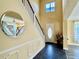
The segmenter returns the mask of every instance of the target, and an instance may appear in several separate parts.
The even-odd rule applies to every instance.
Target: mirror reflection
[[[13,12],[9,11],[11,12],[6,12],[2,15],[1,20],[1,26],[3,31],[6,35],[15,37],[16,36],[21,34],[24,30],[24,22],[21,16],[15,12]]]

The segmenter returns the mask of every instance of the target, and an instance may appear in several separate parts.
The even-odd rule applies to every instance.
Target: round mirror
[[[1,26],[4,33],[9,36],[15,37],[21,34],[24,30],[24,22],[21,16],[15,12],[9,11],[10,12],[6,12],[2,15],[1,20]]]

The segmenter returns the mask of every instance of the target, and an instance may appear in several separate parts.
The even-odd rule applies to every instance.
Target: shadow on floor
[[[37,55],[32,59],[67,59],[66,56],[66,55],[65,51],[56,44],[45,43],[47,44],[46,45],[44,49]]]

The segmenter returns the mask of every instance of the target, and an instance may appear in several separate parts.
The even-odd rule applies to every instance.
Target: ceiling
[[[73,10],[76,6],[79,0],[63,0],[62,5],[63,3],[63,15],[65,20],[66,20],[70,17],[73,12]]]
[[[71,14],[68,19],[69,20],[79,20],[79,1],[78,1]]]

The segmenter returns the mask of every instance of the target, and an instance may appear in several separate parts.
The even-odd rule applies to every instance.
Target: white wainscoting
[[[0,54],[0,56],[1,54],[0,59],[32,59],[35,55],[36,57],[37,52],[38,54],[40,50],[41,51],[44,47],[45,45],[43,41],[40,40],[42,39],[38,40],[32,40],[24,43],[16,46],[14,47],[12,47],[8,49],[1,51]],[[38,47],[38,45],[39,45],[39,46]]]

